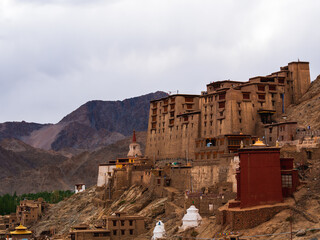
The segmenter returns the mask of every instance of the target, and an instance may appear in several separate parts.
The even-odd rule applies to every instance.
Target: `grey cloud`
[[[280,66],[297,59],[310,61],[313,80],[320,71],[319,46],[320,34],[314,27],[318,18],[316,10],[320,7],[319,1],[308,1],[308,4],[300,0],[266,1],[219,1],[205,0],[201,1],[181,0],[174,1],[134,0],[111,1],[87,0],[51,0],[47,1],[29,0],[3,1],[0,5],[0,100],[3,104],[0,108],[0,122],[11,120],[20,120],[44,122],[57,122],[65,115],[87,101],[92,99],[111,100],[123,99],[158,90],[200,93],[210,81],[223,79],[244,80],[256,75],[263,75],[278,70]]]

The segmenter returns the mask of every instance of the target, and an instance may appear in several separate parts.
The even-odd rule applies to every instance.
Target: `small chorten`
[[[140,144],[139,144],[136,142],[136,138],[135,131],[133,131],[133,135],[132,142],[129,146],[129,151],[127,155],[127,157],[141,157],[142,155],[140,148]]]
[[[156,225],[153,231],[153,235],[152,240],[160,239],[165,237],[165,230],[164,225],[162,221],[158,221],[156,224]]]
[[[187,212],[184,216],[182,220],[183,223],[182,228],[184,230],[188,228],[194,227],[198,227],[201,224],[202,218],[198,212],[199,210],[193,205],[192,204],[188,210],[187,208]]]

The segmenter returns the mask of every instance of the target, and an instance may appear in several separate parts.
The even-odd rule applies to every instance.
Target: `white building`
[[[193,205],[192,204],[188,210],[187,208],[187,212],[184,216],[182,220],[183,224],[181,228],[182,228],[182,230],[193,227],[197,227],[201,224],[202,218],[198,212],[199,210]]]
[[[109,181],[112,177],[113,173],[113,171],[116,167],[116,162],[114,161],[108,161],[110,162],[105,164],[101,164],[99,165],[98,176],[97,185],[98,187],[107,186],[109,182]]]
[[[85,189],[85,184],[76,184],[75,187],[75,192],[76,194],[80,192],[83,192]]]

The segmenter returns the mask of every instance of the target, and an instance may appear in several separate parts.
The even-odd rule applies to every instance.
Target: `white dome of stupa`
[[[165,236],[165,230],[164,225],[162,221],[158,221],[156,224],[156,225],[153,231],[153,235],[152,240],[155,240],[160,238],[164,238]]]
[[[183,223],[182,228],[184,230],[191,227],[196,227],[200,225],[202,220],[202,218],[198,212],[199,210],[193,205],[192,204],[188,210],[187,208],[187,212],[184,216],[182,220]]]

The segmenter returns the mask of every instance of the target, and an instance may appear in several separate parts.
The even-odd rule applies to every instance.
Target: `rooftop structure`
[[[72,240],[110,240],[110,231],[106,229],[98,228],[100,229],[89,229],[87,225],[83,224],[77,226],[75,226],[70,230],[69,234],[69,238]]]
[[[23,226],[24,225],[20,225],[14,229],[16,230],[9,233],[12,235],[12,240],[18,240],[22,239],[23,240],[27,240],[31,239],[32,233],[32,232],[27,230],[27,227]]]

